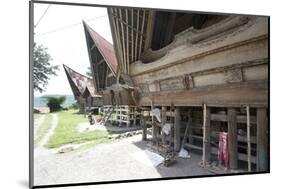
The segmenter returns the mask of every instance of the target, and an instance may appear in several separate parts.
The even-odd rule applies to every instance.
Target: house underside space
[[[115,69],[110,69],[112,73],[101,71],[102,77],[96,75],[100,88],[103,100],[104,114],[109,115],[106,119],[113,123],[115,120],[119,125],[139,124],[143,130],[143,140],[147,140],[149,145],[162,149],[167,157],[167,164],[183,149],[197,153],[202,155],[201,166],[207,169],[212,165],[223,165],[231,170],[255,172],[265,172],[269,170],[268,144],[269,130],[268,119],[269,115],[268,104],[268,67],[269,63],[268,40],[268,18],[259,16],[201,14],[130,8],[108,8],[108,14],[113,40],[113,47],[117,64]],[[109,77],[115,78],[113,83],[106,83]],[[98,63],[91,59],[91,63],[95,69],[94,65]],[[132,106],[132,119],[128,116]],[[127,107],[127,110],[122,112],[122,107]],[[150,129],[151,129],[151,137],[147,137]],[[112,67],[108,63],[108,70]]]

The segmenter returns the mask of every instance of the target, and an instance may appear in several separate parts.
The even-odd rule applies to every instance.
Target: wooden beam
[[[131,26],[132,24],[131,33],[131,62],[134,62],[134,9],[131,9]]]
[[[126,63],[127,61],[126,69],[127,67],[126,72],[127,73],[129,73],[129,66],[130,62],[129,57],[129,28],[130,27],[126,26],[126,56],[127,60]],[[128,10],[126,7],[125,11],[126,17],[126,21],[128,24]]]
[[[266,109],[264,108],[257,108],[257,171],[268,171],[268,133],[267,116]]]
[[[151,123],[152,121],[152,138],[153,140],[157,140],[157,127],[154,122],[154,116],[151,116],[151,121],[152,119]],[[153,103],[151,99],[151,112],[154,108]]]
[[[132,30],[137,34],[135,35],[144,36],[144,34],[141,34],[136,28],[132,27],[129,23],[125,21],[120,19],[119,17],[114,14],[112,16],[118,20],[118,22],[122,23],[122,24]],[[139,15],[140,19],[141,18],[143,17]]]
[[[125,72],[127,63],[126,58],[126,50],[125,43],[124,30],[123,23],[121,22],[119,22],[121,26],[122,41],[122,45],[123,59],[124,63],[123,61],[124,68],[122,70],[123,73],[127,73]],[[122,13],[120,8],[119,10],[119,14],[121,21],[122,19]]]
[[[174,135],[174,149],[175,151],[179,151],[180,149],[180,136],[181,128],[180,119],[181,121],[180,117],[181,119],[180,114],[180,107],[176,107],[175,110],[175,122],[174,126],[175,130]]]
[[[162,125],[163,127],[166,123],[166,107],[164,106],[162,106],[161,111],[161,119]],[[162,135],[162,143],[165,144],[165,137],[166,136]]]
[[[177,106],[199,106],[201,107],[204,102],[210,107],[240,107],[248,103],[252,107],[267,107],[268,91],[268,87],[266,82],[257,81],[255,82],[246,82],[216,86],[211,86],[199,88],[195,88],[188,90],[161,91],[159,92],[150,92],[146,94],[141,94],[140,102],[140,106],[149,106],[150,102],[145,99],[150,98],[154,98],[154,104],[157,105],[162,106],[166,105],[167,106],[172,103]]]
[[[146,35],[145,35],[146,37],[144,46],[144,50],[146,50],[150,48],[151,48],[152,36],[154,27],[154,23],[155,13],[153,10],[150,10],[148,15],[147,24]]]
[[[135,57],[137,60],[138,54],[137,55],[138,50],[137,52],[138,48],[137,50],[138,44],[138,35],[136,35],[136,39],[135,50]],[[139,21],[140,11],[141,10],[137,9],[137,28],[136,28],[138,32],[139,28]]]
[[[113,32],[111,33],[114,33],[115,37],[113,37],[114,42],[114,46],[116,46],[116,50],[115,52],[118,62],[117,70],[115,74],[116,74],[116,79],[117,85],[119,82],[120,74],[120,70],[122,70],[123,59],[122,54],[120,38],[121,37],[120,34],[118,23],[116,18],[114,16],[113,18],[114,10],[112,7],[111,9],[107,9],[109,10],[108,13],[111,19],[109,19],[110,23],[112,23],[113,27]]]
[[[210,136],[210,126],[211,122],[210,115],[210,108],[205,105],[207,104],[204,104],[203,107],[203,165],[204,167],[208,164],[210,163],[211,153]]]
[[[211,119],[212,121],[216,121],[227,122],[228,120],[227,115],[219,114],[211,114]],[[246,116],[242,115],[237,115],[236,120],[237,118],[237,123],[247,123],[247,114]],[[256,123],[256,116],[250,116],[249,118],[251,123],[257,124]]]
[[[139,59],[141,55],[142,49],[143,35],[144,31],[145,17],[146,12],[147,11],[143,10],[143,19],[142,17],[143,20],[142,21],[141,32],[142,36],[141,34],[140,39],[139,54],[138,59]]]
[[[247,117],[247,147],[248,163],[248,171],[251,172],[251,140],[250,135],[251,137],[250,128],[250,107],[248,106],[246,107]]]
[[[147,131],[146,120],[146,116],[145,118],[142,114],[140,121],[141,127],[142,125],[142,132],[143,130],[142,135],[142,140],[145,141],[147,140]]]
[[[232,169],[237,169],[238,167],[238,160],[237,135],[237,125],[236,114],[236,110],[233,108],[228,108],[228,140],[229,158],[229,167]]]

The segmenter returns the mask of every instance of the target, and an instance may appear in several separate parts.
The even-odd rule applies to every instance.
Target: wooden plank
[[[155,140],[157,139],[157,128],[154,122],[154,116],[151,116],[151,120],[152,124],[151,122],[152,126],[152,139]],[[154,108],[153,103],[151,100],[151,112]]]
[[[238,160],[246,162],[248,161],[248,159],[247,155],[242,153],[238,153]],[[218,153],[218,148],[214,147],[211,147],[211,153],[217,155]],[[256,164],[256,157],[255,156],[251,156],[251,163]]]
[[[268,171],[268,140],[267,131],[268,133],[267,116],[266,109],[264,108],[257,108],[257,171]]]
[[[142,135],[142,140],[145,141],[147,140],[147,132],[146,119],[143,115],[142,117],[141,115],[140,124],[142,127],[142,132],[143,130]]]
[[[227,122],[228,121],[227,116],[228,115],[220,114],[211,114],[211,119],[212,121],[216,121]],[[236,120],[237,118],[237,123],[247,123],[247,115],[243,116],[245,115],[237,115]],[[250,116],[250,122],[254,124],[256,124],[256,116]]]
[[[237,138],[238,142],[247,142],[247,137],[246,136],[238,135],[237,134]],[[212,131],[211,134],[212,137],[217,138],[218,138],[219,134],[219,132]],[[251,136],[250,139],[251,143],[256,144],[257,137],[253,136]]]
[[[207,104],[204,104],[203,107],[203,165],[205,168],[206,164],[209,164],[210,162],[211,153],[210,144],[210,108],[205,105]]]
[[[252,107],[268,107],[268,86],[267,82],[259,81],[251,81],[253,82],[232,83],[232,84],[216,86],[211,86],[200,88],[195,88],[188,90],[160,91],[162,92],[152,92],[145,94],[141,94],[140,102],[140,106],[149,106],[150,102],[146,98],[154,98],[154,104],[157,106],[167,106],[172,103],[176,106],[200,106],[204,103],[208,104],[209,107],[240,107],[248,104]]]
[[[137,50],[138,44],[138,35],[136,35],[136,39],[135,42],[136,40],[135,49],[135,57],[137,60],[138,57],[138,53],[137,55],[138,51],[137,52],[138,48]],[[137,32],[139,29],[139,21],[140,13],[140,9],[137,9]]]
[[[118,56],[116,57],[120,57],[121,62],[118,65],[118,72],[120,72],[116,74],[118,75],[117,77],[117,83],[119,83],[119,78],[124,62],[122,50],[121,37],[118,21],[119,20],[115,17],[113,17],[113,25],[116,32],[117,45],[118,49]],[[112,9],[112,14],[113,16],[113,12],[116,11],[116,16],[117,14],[117,10]]]
[[[127,63],[126,58],[126,52],[125,54],[126,50],[125,43],[124,31],[124,27],[122,22],[120,22],[121,27],[122,41],[122,46],[123,58],[124,68],[122,70],[123,73],[126,73],[126,70],[125,72]],[[122,19],[122,13],[120,8],[119,10],[119,14],[121,21]]]
[[[199,146],[198,146],[192,144],[186,143],[185,142],[184,147],[190,149],[203,150],[203,148]]]
[[[251,136],[250,129],[250,107],[248,106],[246,107],[247,117],[247,147],[248,163],[248,171],[251,172],[251,141],[250,134]]]
[[[131,33],[131,62],[134,62],[135,61],[134,56],[134,10],[132,7],[131,12],[131,26],[132,24]]]
[[[229,167],[232,169],[237,169],[238,167],[238,163],[237,138],[237,127],[236,114],[236,110],[233,108],[228,108],[228,138],[229,156]]]
[[[126,69],[127,67],[126,72],[127,73],[129,73],[129,66],[130,62],[129,57],[129,28],[127,24],[126,28],[126,56],[127,60],[126,63],[127,61]],[[126,17],[126,21],[128,24],[128,10],[126,7],[125,12]]]
[[[161,111],[161,120],[163,127],[166,123],[166,118],[167,120],[166,115],[166,107],[164,106],[162,106]],[[165,144],[165,137],[166,136],[162,135],[162,143]]]
[[[180,109],[181,108],[177,107],[175,109],[175,126],[174,141],[174,149],[175,151],[179,151],[180,149],[180,132],[181,128],[180,121]]]
[[[146,12],[147,11],[143,10],[143,19],[142,17],[143,21],[142,19],[141,33],[143,35],[140,36],[140,40],[139,53],[139,57],[136,57],[139,59],[141,55],[142,49],[143,37],[144,31],[145,19],[146,21],[145,16]]]
[[[144,47],[145,50],[149,49],[151,46],[153,31],[154,25],[154,21],[155,15],[154,11],[150,10],[149,11],[147,22],[146,36]]]

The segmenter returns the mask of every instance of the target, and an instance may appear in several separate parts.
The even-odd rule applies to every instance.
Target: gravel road
[[[34,181],[36,186],[42,185],[74,183],[107,181],[139,179],[151,178],[172,177],[202,175],[211,174],[197,165],[201,158],[201,155],[191,154],[191,159],[184,159],[178,158],[176,163],[167,168],[162,165],[155,167],[144,164],[133,157],[132,154],[146,149],[146,143],[141,140],[141,135],[135,135],[135,136],[123,139],[122,140],[107,144],[100,144],[91,149],[85,151],[64,153],[65,154],[57,154],[50,150],[49,153],[38,153],[35,157]]]

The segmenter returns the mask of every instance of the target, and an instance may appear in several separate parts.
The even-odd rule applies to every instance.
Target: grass
[[[36,113],[34,113],[34,119],[38,119],[41,115],[42,114]]]
[[[90,141],[99,140],[103,141],[104,142],[109,139],[107,139],[108,132],[104,131],[95,131],[80,133],[77,128],[79,123],[84,122],[88,122],[88,119],[83,115],[79,114],[75,114],[76,110],[70,109],[72,110],[62,111],[57,113],[58,117],[58,125],[55,130],[54,134],[51,137],[48,144],[47,143],[47,147],[52,148],[56,148],[66,144],[70,144],[73,143],[78,144]]]
[[[36,146],[42,139],[44,136],[48,131],[51,127],[51,125],[52,119],[51,114],[46,114],[45,119],[37,130],[36,133],[34,141],[34,145]],[[39,116],[41,115],[39,114],[38,114]],[[35,115],[37,115],[36,113]],[[37,119],[36,117],[35,119]]]

